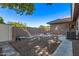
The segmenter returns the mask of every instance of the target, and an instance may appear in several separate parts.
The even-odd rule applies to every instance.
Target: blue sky
[[[33,27],[37,27],[41,25],[48,25],[46,23],[50,21],[55,20],[59,18],[69,17],[71,15],[70,11],[71,13],[71,5],[68,3],[54,3],[50,6],[48,6],[44,3],[35,3],[37,4],[33,4],[35,5],[35,9],[32,15],[20,15],[18,14],[13,10],[8,9],[4,8],[0,8],[0,16],[3,17],[3,18],[6,23],[10,21],[13,21],[25,23],[29,26]]]

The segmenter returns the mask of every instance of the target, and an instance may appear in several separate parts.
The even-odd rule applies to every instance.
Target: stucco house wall
[[[76,26],[78,26],[77,30],[78,30],[79,33],[79,17],[78,17],[76,22]]]
[[[76,32],[76,35],[78,35],[79,29],[79,16],[75,22],[76,24],[76,30],[75,28]]]
[[[67,33],[70,29],[70,23],[61,23],[59,24],[51,24],[50,27],[50,31],[54,34],[67,34]]]
[[[74,24],[75,25],[76,39],[79,39],[79,3],[74,3],[72,5],[73,10],[72,10],[72,19],[75,24]],[[74,10],[74,11],[73,11]]]
[[[12,39],[12,29],[11,31],[12,27],[11,26],[4,24],[0,24],[0,42],[9,41],[13,40]]]

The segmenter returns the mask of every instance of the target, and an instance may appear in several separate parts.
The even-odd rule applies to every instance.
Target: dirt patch
[[[41,38],[41,40],[38,40],[36,39],[32,41],[26,41],[28,40],[21,41],[15,42],[17,41],[13,42],[10,42],[13,47],[23,56],[47,56],[52,54],[56,49],[60,43],[60,41],[59,40],[55,40],[51,39],[49,40],[46,38]]]

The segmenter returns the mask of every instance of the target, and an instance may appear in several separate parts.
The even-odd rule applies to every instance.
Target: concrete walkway
[[[53,56],[73,56],[72,45],[72,41],[66,39],[65,36],[59,36],[59,40],[61,40],[62,41],[58,48],[56,50],[52,55]]]

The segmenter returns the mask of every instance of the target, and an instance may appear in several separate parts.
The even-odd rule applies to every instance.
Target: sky
[[[14,22],[19,22],[26,23],[27,26],[33,27],[37,27],[41,25],[48,25],[46,23],[54,20],[66,17],[70,17],[71,13],[71,4],[67,3],[53,3],[52,5],[48,6],[44,3],[35,3],[34,6],[35,6],[35,10],[34,10],[32,15],[27,15],[23,14],[25,15],[20,15],[16,13],[16,11],[10,9],[4,8],[0,8],[0,16],[3,17],[4,21],[5,23],[6,21],[6,23],[11,21]]]

